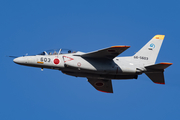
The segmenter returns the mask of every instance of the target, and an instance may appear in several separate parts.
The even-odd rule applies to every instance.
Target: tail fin
[[[147,71],[145,73],[154,83],[161,84],[165,84],[164,75],[164,69],[165,69],[171,65],[173,64],[171,63],[161,63],[157,64],[148,66],[145,67]]]
[[[152,65],[154,64],[156,60],[160,49],[165,36],[166,35],[155,35],[150,41],[137,52],[134,56],[134,60],[137,62],[143,63],[144,65],[145,66]]]

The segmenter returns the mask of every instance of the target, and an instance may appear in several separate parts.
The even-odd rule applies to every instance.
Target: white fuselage
[[[130,46],[123,45],[113,46],[95,51],[86,53],[73,51],[68,49],[55,49],[44,51],[38,55],[32,56],[27,56],[15,58],[14,62],[18,64],[23,65],[35,67],[52,69],[56,69],[61,71],[65,74],[77,77],[86,77],[91,85],[98,90],[109,93],[113,93],[112,84],[111,79],[137,79],[138,75],[145,73],[154,83],[161,84],[165,84],[164,75],[164,69],[172,65],[172,63],[162,62],[164,63],[155,64],[158,54],[165,36],[163,35],[155,35],[152,39],[143,46],[135,55],[127,57],[116,57],[119,55],[130,47]]]
[[[112,60],[102,59],[98,59],[84,58],[79,55],[84,54],[80,52],[76,52],[78,53],[63,54],[57,55],[43,55],[29,56],[19,57],[15,59],[14,60],[15,63],[28,66],[43,68],[55,69],[60,70],[64,73],[70,75],[78,77],[87,77],[98,78],[117,79],[128,79],[137,78],[137,75],[142,73],[138,70],[136,68],[136,64],[131,62],[130,63],[131,59],[130,57],[117,57]]]

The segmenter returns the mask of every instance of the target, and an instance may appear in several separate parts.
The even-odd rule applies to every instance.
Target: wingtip
[[[154,83],[159,84],[165,85],[165,83],[154,82]]]
[[[98,91],[106,93],[113,93],[113,91],[111,92],[99,90]]]

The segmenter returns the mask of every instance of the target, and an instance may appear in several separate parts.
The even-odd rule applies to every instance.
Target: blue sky
[[[101,119],[105,120],[114,119],[133,120],[131,119],[144,120],[157,120],[161,119],[166,120],[176,120],[180,119],[180,92],[179,69],[179,57],[178,52],[180,42],[179,41],[180,16],[179,15],[180,8],[179,6],[180,2],[176,0],[167,1],[161,0],[154,0],[148,1],[140,0],[136,1],[132,0],[123,1],[97,0],[68,0],[70,1],[53,0],[49,1],[45,0],[23,1],[25,0],[5,0],[0,2],[0,34],[0,48],[1,52],[0,73],[1,77],[0,82],[0,119],[3,120],[58,120],[70,120],[74,119],[81,120],[97,120]],[[165,76],[166,84],[162,85],[154,84],[147,76],[142,75],[136,80],[113,80],[114,94],[109,94],[96,91],[87,81],[86,78],[77,78],[65,75],[59,71],[46,69],[42,72],[40,68],[36,68],[21,66],[14,63],[12,58],[4,57],[7,55],[14,55],[19,56],[27,54],[32,55],[37,54],[45,50],[56,48],[69,48],[85,52],[89,52],[114,45],[130,45],[131,47],[119,56],[131,56],[136,52],[156,34],[162,34],[166,35],[156,63],[163,62],[171,62],[174,64],[165,70]]]

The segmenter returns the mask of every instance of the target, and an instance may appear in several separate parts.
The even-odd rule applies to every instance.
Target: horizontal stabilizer
[[[95,88],[99,91],[107,93],[113,93],[112,84],[111,80],[102,79],[98,79],[88,78],[88,82]]]
[[[157,69],[155,70],[165,69],[171,65],[173,64],[171,63],[158,63],[160,64],[156,64],[144,67],[147,69]]]
[[[154,83],[161,84],[165,84],[164,75],[164,73],[162,72],[157,72],[153,73],[145,73]]]
[[[164,75],[164,69],[165,69],[171,65],[173,64],[171,63],[158,63],[160,64],[156,64],[144,67],[148,70],[144,73],[155,83],[160,84],[165,84]]]

